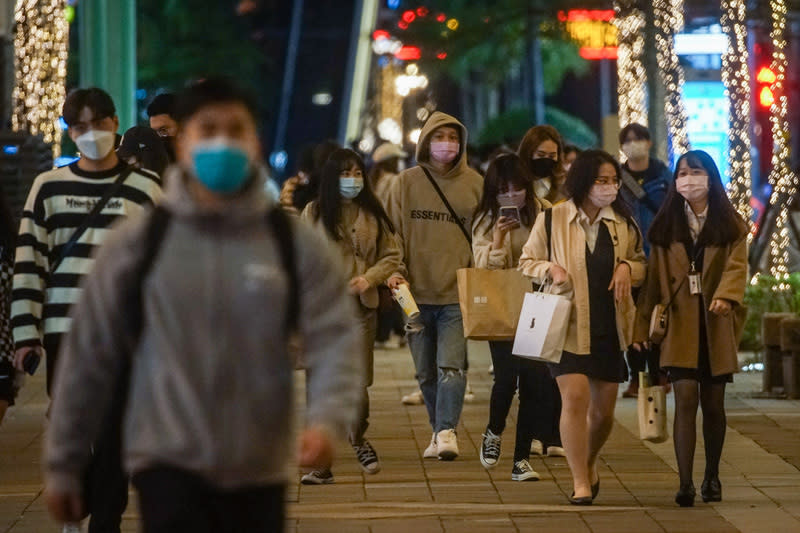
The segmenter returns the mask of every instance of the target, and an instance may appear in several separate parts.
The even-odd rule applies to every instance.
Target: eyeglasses
[[[619,188],[621,184],[619,180],[615,177],[597,177],[592,181],[596,185],[607,185],[611,184],[618,188]]]

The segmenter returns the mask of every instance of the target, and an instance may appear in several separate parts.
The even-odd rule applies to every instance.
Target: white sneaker
[[[565,457],[565,452],[563,447],[557,446],[547,446],[547,457]]]
[[[440,431],[436,435],[436,441],[438,449],[438,457],[440,460],[449,461],[453,460],[457,457],[459,453],[456,434],[454,429],[448,429]]]
[[[436,433],[433,433],[430,444],[428,446],[425,450],[423,454],[423,458],[428,459],[434,458],[438,458],[438,448],[436,438]]]
[[[475,400],[475,396],[469,382],[467,382],[465,390],[464,399],[464,403],[473,403]]]
[[[414,392],[403,396],[401,399],[402,404],[407,405],[424,405],[424,398],[421,390],[418,389]]]
[[[538,440],[534,439],[532,441],[530,450],[531,454],[538,455],[544,455],[544,450],[542,442]]]

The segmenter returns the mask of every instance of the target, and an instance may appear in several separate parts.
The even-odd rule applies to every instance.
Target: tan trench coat
[[[528,241],[524,246],[518,269],[537,283],[543,283],[551,266],[556,263],[567,271],[569,279],[564,285],[552,288],[554,293],[568,294],[572,292],[573,305],[569,321],[564,350],[577,354],[590,354],[590,310],[588,276],[586,264],[586,235],[578,220],[579,212],[572,199],[552,207],[552,257],[548,260],[547,240],[543,213],[538,216]],[[642,240],[638,228],[629,224],[620,214],[615,214],[614,221],[602,219],[613,239],[615,265],[624,262],[630,265],[632,286],[636,287],[642,284],[646,270],[645,256],[642,250]],[[631,342],[635,317],[635,307],[631,296],[615,304],[617,331],[621,350],[627,349]]]
[[[666,335],[661,344],[661,366],[670,366],[682,368],[697,368],[700,317],[697,297],[690,294],[688,280],[678,289],[690,270],[690,262],[683,243],[674,243],[667,249],[657,246],[652,247],[646,281],[639,298],[634,340],[640,342],[647,338],[651,311],[657,303],[667,304],[673,292],[678,291],[669,310],[669,320]],[[747,278],[747,236],[725,247],[707,247],[704,252],[701,282],[703,303],[702,308],[705,312],[711,372],[713,376],[738,372],[737,349],[746,313],[743,301]],[[733,304],[732,312],[725,316],[719,316],[707,310],[714,299],[725,299]]]

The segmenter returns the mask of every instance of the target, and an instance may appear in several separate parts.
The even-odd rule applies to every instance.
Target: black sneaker
[[[368,441],[365,438],[360,445],[352,444],[351,445],[356,454],[356,456],[362,469],[368,474],[375,474],[379,472],[381,468],[377,454],[374,449]]]
[[[523,459],[519,461],[515,462],[512,472],[512,481],[537,481],[540,479],[540,475],[534,470],[528,461]]]
[[[492,468],[497,465],[500,456],[501,448],[501,437],[495,434],[488,429],[484,435],[480,451],[480,461],[483,466],[488,469]]]
[[[322,470],[314,470],[302,476],[301,481],[302,485],[315,485],[330,484],[334,483],[334,479],[330,469],[326,469]]]

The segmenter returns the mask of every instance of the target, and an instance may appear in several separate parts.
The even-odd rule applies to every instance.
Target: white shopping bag
[[[639,384],[637,405],[640,439],[656,443],[664,442],[668,439],[666,390],[665,386],[651,386],[646,372],[639,372]]]
[[[526,293],[517,327],[512,353],[517,356],[556,363],[560,362],[562,352],[567,332],[571,309],[571,300],[563,296],[541,292]]]

